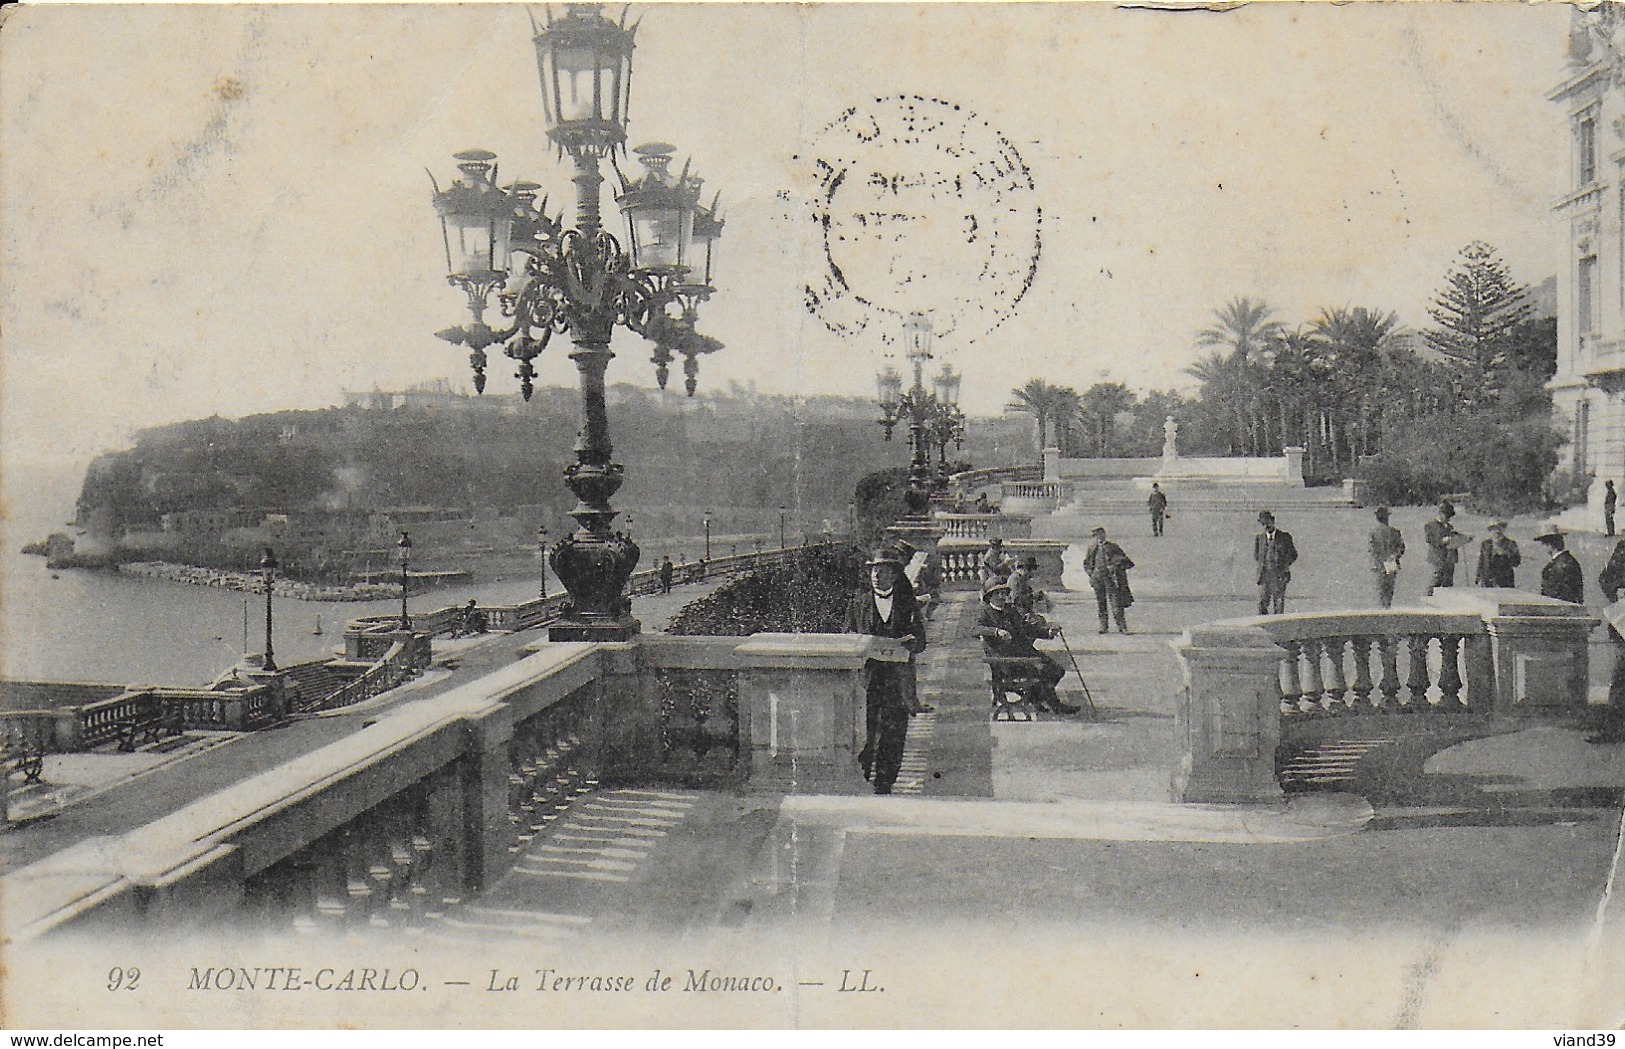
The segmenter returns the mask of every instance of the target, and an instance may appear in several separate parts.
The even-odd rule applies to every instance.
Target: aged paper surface
[[[729,226],[703,328],[729,347],[705,361],[706,381],[787,393],[869,396],[875,368],[896,359],[909,314],[929,302],[939,346],[966,374],[966,412],[994,416],[1029,375],[1188,389],[1193,333],[1226,298],[1259,289],[1297,313],[1328,303],[1385,302],[1419,326],[1427,293],[1461,243],[1491,239],[1536,283],[1565,263],[1551,206],[1569,177],[1568,115],[1544,98],[1564,77],[1568,10],[1548,5],[1257,5],[1217,12],[1074,5],[763,5],[642,5],[632,103],[632,144],[671,137],[721,195]],[[456,150],[494,149],[506,178],[535,177],[568,213],[569,172],[545,138],[526,8],[516,5],[29,6],[11,10],[0,32],[4,497],[14,523],[35,497],[69,509],[86,464],[144,427],[194,418],[330,405],[343,390],[396,389],[463,372],[461,356],[430,336],[458,317],[423,168],[445,179]],[[459,939],[312,940],[231,930],[171,932],[164,919],[6,946],[2,1007],[8,1027],[850,1027],[1361,1028],[1610,1024],[1621,1019],[1618,944],[1545,916],[1541,869],[1525,887],[1530,906],[1461,907],[1453,924],[1409,928],[1380,909],[1349,925],[1336,905],[1286,928],[1219,849],[1121,839],[1145,885],[1100,886],[1123,910],[1044,903],[1092,877],[1080,856],[1035,835],[961,854],[946,834],[894,879],[884,832],[805,852],[823,865],[778,872],[806,901],[768,928],[719,916],[699,927],[585,940],[466,931]],[[1370,892],[1402,901],[1475,890],[1437,856]],[[559,347],[539,360],[539,384],[572,385],[572,367]],[[1158,887],[1175,869],[1199,888],[1170,903]],[[934,863],[968,892],[955,899],[921,869]],[[922,902],[895,914],[860,903],[889,897]],[[623,332],[615,346],[641,370],[644,352]],[[1315,891],[1282,876],[1282,898]],[[7,548],[39,537],[8,530]]]

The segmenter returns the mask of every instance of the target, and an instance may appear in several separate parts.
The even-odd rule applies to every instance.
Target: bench
[[[132,752],[139,746],[155,743],[166,736],[178,734],[180,730],[175,713],[171,711],[160,696],[145,696],[134,701],[129,712],[115,723],[117,738],[117,750],[126,753]]]
[[[986,655],[983,660],[989,666],[991,698],[991,721],[1037,721],[1037,710],[1030,697],[1042,683],[1045,660],[1038,656],[1006,657]]]
[[[8,749],[4,756],[6,760],[15,760],[14,768],[23,774],[25,784],[37,784],[42,782],[43,762],[45,751],[43,747],[23,744]]]

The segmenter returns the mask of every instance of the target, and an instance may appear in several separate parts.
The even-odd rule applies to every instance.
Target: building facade
[[[1575,508],[1575,524],[1599,528],[1604,481],[1625,487],[1625,5],[1607,2],[1590,11],[1574,10],[1568,45],[1569,77],[1547,96],[1560,107],[1570,130],[1570,165],[1566,190],[1553,207],[1566,236],[1569,251],[1558,281],[1558,369],[1550,383],[1557,418],[1570,429],[1565,466],[1578,478],[1589,478],[1587,508]]]

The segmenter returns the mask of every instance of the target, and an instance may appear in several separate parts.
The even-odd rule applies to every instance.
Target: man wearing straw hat
[[[1507,522],[1498,520],[1487,525],[1490,535],[1481,543],[1475,578],[1475,586],[1515,588],[1515,569],[1521,562],[1521,555],[1516,542],[1506,537]]]
[[[844,631],[898,640],[910,654],[909,662],[870,661],[867,666],[866,705],[866,741],[858,759],[876,794],[891,794],[900,769],[911,710],[915,668],[912,657],[926,646],[924,623],[914,593],[903,574],[903,564],[893,548],[881,546],[865,564],[870,584],[854,595],[847,608]]]
[[[1535,541],[1544,545],[1551,551],[1551,557],[1541,572],[1541,595],[1576,604],[1584,604],[1584,585],[1582,568],[1572,553],[1566,550],[1566,543],[1563,532],[1553,523],[1538,530]]]

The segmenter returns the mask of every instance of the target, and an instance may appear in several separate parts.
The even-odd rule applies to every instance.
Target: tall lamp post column
[[[399,629],[403,631],[410,631],[412,626],[408,608],[408,574],[412,543],[407,532],[403,530],[397,543],[400,571],[401,597],[401,609]]]
[[[910,517],[923,517],[929,508],[932,484],[928,428],[937,405],[935,397],[925,389],[923,371],[925,362],[931,359],[932,324],[928,315],[917,313],[910,315],[904,327],[904,340],[906,356],[912,366],[913,384],[907,392],[901,390],[902,377],[892,367],[886,367],[876,379],[883,415],[880,421],[888,441],[897,422],[906,422],[912,452],[908,488],[905,494],[905,503]]]
[[[711,558],[711,512],[707,510],[703,513],[704,536],[704,559],[707,563]]]
[[[538,547],[543,556],[543,561],[540,585],[540,599],[545,601],[547,597],[547,547],[548,531],[545,526],[539,526],[538,531]]]
[[[271,547],[267,546],[260,560],[260,567],[264,581],[266,598],[265,607],[265,637],[263,667],[264,671],[274,671],[278,669],[275,663],[273,645],[273,611],[272,602],[274,578],[278,565]]]
[[[939,456],[936,476],[933,483],[933,490],[938,493],[947,493],[949,470],[946,458],[946,448],[951,443],[962,448],[965,419],[957,404],[962,376],[945,363],[942,371],[932,378],[935,402],[930,428],[930,442],[937,447]]]
[[[529,399],[536,371],[532,363],[555,334],[570,334],[582,405],[580,436],[564,475],[578,502],[569,513],[579,527],[550,551],[551,567],[570,597],[549,635],[554,640],[620,641],[640,631],[625,586],[642,553],[629,536],[612,530],[618,513],[609,502],[624,481],[624,468],[614,461],[606,411],[605,376],[617,323],[656,343],[657,375],[663,386],[673,351],[683,354],[686,385],[692,394],[700,356],[722,345],[693,331],[698,305],[709,297],[712,247],[722,228],[716,198],[708,210],[700,205],[700,181],[683,168],[675,177],[668,171],[673,147],[657,143],[637,148],[645,174],[634,182],[617,172],[629,251],[602,225],[600,162],[624,153],[635,28],[603,18],[596,3],[569,4],[563,17],[533,28],[549,138],[573,163],[576,204],[574,229],[546,215],[546,199],[536,204],[537,184],[524,182],[498,189],[494,155],[478,149],[457,155],[463,178],[434,194],[444,233],[450,282],[467,293],[472,323],[437,333],[443,340],[470,348],[476,390],[484,390],[485,348],[502,343],[505,356],[517,361],[522,394]],[[482,319],[493,290],[511,326],[496,331]],[[516,255],[525,256],[521,267],[509,264]]]
[[[780,546],[781,552],[787,549],[786,536],[786,520],[787,506],[782,503],[779,507],[780,541]]]

